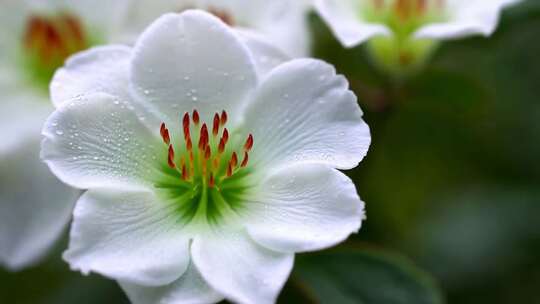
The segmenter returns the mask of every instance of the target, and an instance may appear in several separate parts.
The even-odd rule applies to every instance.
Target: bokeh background
[[[338,248],[319,253],[299,255],[293,274],[278,303],[410,303],[414,304],[431,303],[540,303],[540,111],[540,1],[531,0],[505,11],[497,32],[489,39],[478,37],[444,43],[424,70],[406,79],[392,80],[375,70],[363,47],[347,50],[342,48],[319,18],[313,14],[309,17],[314,43],[314,55],[334,64],[339,72],[346,75],[356,93],[372,131],[373,142],[368,156],[359,167],[347,173],[355,182],[361,196],[367,203],[367,220],[360,233]],[[70,270],[60,257],[67,243],[66,235],[43,263],[19,273],[9,273],[0,269],[0,303],[129,303],[114,282],[95,275],[85,277]]]

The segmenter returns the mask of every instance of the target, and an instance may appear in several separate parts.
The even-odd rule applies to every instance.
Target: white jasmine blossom
[[[48,119],[43,131],[42,157],[57,176],[69,185],[87,190],[76,204],[68,251],[63,254],[71,267],[84,273],[96,272],[118,281],[133,303],[212,303],[224,298],[237,303],[274,303],[292,268],[294,253],[323,249],[341,242],[359,229],[364,215],[363,205],[351,180],[337,170],[354,168],[366,154],[370,141],[369,129],[362,119],[362,113],[344,77],[336,75],[332,66],[317,60],[299,59],[283,63],[262,76],[244,40],[217,18],[204,12],[188,10],[181,14],[167,14],[155,21],[140,37],[134,47],[110,46],[93,49],[73,58],[53,79],[53,101],[60,106]]]
[[[47,90],[49,81],[56,68],[62,65],[65,58],[74,53],[95,44],[109,41],[113,36],[114,24],[123,10],[124,1],[115,1],[114,5],[107,1],[25,1],[5,0],[0,3],[0,16],[2,20],[0,31],[0,138],[0,173],[0,264],[12,270],[18,270],[36,262],[56,240],[68,221],[74,204],[79,192],[64,185],[53,176],[39,158],[40,131],[45,120],[54,108],[50,102]]]
[[[429,56],[437,46],[439,41],[443,40],[460,38],[472,35],[490,36],[496,28],[502,9],[510,5],[520,2],[520,0],[370,0],[315,0],[315,6],[318,12],[344,46],[351,47],[367,42],[372,55],[383,68],[392,71],[397,71],[421,65]]]

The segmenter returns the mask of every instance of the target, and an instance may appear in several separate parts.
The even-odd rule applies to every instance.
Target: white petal
[[[294,255],[290,254],[277,253],[260,246],[243,233],[224,233],[195,238],[192,244],[192,256],[195,264],[208,284],[231,301],[244,304],[253,303],[261,304],[274,303],[289,275],[293,265]]]
[[[242,40],[248,47],[254,59],[258,75],[263,76],[279,65],[291,59],[290,57],[264,39],[264,37],[255,32],[247,30],[237,30]]]
[[[177,121],[179,114],[198,108],[203,120],[209,120],[216,111],[226,110],[232,113],[241,105],[247,95],[256,84],[255,66],[247,48],[240,41],[236,34],[217,18],[201,11],[187,11],[181,14],[166,14],[153,23],[141,36],[136,45],[132,69],[132,79],[135,91],[141,99],[147,100],[172,122]]]
[[[164,149],[156,136],[137,117],[131,107],[106,94],[101,93],[87,96],[68,102],[53,113],[46,122],[43,130],[42,157],[53,172],[64,182],[77,188],[86,189],[94,187],[117,187],[130,188],[148,184],[148,176],[159,171],[154,158],[162,153]],[[155,126],[157,132],[160,126]]]
[[[111,46],[97,47],[78,53],[67,60],[64,67],[57,70],[51,82],[50,89],[51,98],[55,106],[59,106],[66,101],[81,95],[99,92],[103,92],[122,99],[127,99],[129,82],[129,66],[132,54],[131,49],[125,46]]]
[[[0,265],[4,265],[11,270],[18,270],[32,265],[45,255],[64,230],[71,216],[71,211],[80,192],[66,186],[55,178],[39,158],[39,146],[40,140],[39,131],[35,130],[33,136],[24,136],[18,146],[8,154],[0,155],[0,209]]]
[[[39,136],[41,128],[47,117],[54,109],[48,102],[46,96],[41,96],[28,92],[23,91],[23,88],[17,87],[10,87],[0,81],[0,156],[9,154],[18,149],[20,145],[25,143],[29,137],[34,138]]]
[[[315,0],[315,7],[317,11],[328,25],[334,34],[345,47],[354,47],[376,36],[384,36],[391,35],[391,31],[383,24],[379,24],[369,23],[361,19],[361,7],[353,0]]]
[[[308,59],[297,59],[284,64],[270,72],[256,94],[254,102],[248,106],[245,116],[245,130],[253,134],[255,143],[250,156],[254,166],[283,166],[293,163],[323,163],[344,169],[353,168],[360,162],[367,152],[370,142],[369,128],[362,119],[362,113],[357,103],[355,95],[348,89],[348,83],[344,77],[336,75],[333,67],[321,61]]]
[[[492,0],[488,1],[480,0],[473,1],[465,0],[454,0],[447,3],[448,9],[449,21],[437,23],[429,24],[419,29],[415,34],[415,38],[450,39],[455,39],[476,34],[480,34],[485,36],[489,36],[494,32],[499,21],[501,10],[507,6],[521,2],[521,0]]]
[[[247,228],[254,240],[268,248],[282,252],[297,252],[318,250],[333,246],[345,240],[350,234],[358,231],[364,216],[364,204],[360,199],[352,181],[342,173],[334,169],[321,165],[297,165],[282,170],[262,181],[263,187],[259,192],[256,199],[248,203],[249,212]]]
[[[148,286],[158,286],[170,283],[179,278],[185,271],[189,263],[189,239],[183,232],[173,205],[159,201],[151,192],[120,192],[112,190],[96,189],[87,192],[80,198],[75,207],[73,224],[71,229],[69,249],[64,253],[64,259],[70,263],[71,268],[86,274],[92,271],[123,282]]]
[[[126,293],[133,304],[174,304],[178,303],[187,304],[217,303],[224,298],[211,288],[204,280],[194,265],[191,262],[187,270],[179,279],[168,285],[157,287],[148,287],[119,282],[120,285]]]

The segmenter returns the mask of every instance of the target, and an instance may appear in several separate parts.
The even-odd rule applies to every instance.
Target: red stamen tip
[[[211,156],[211,151],[210,146],[207,145],[205,149],[205,153],[204,154],[205,160],[209,160]]]
[[[168,165],[173,169],[177,168],[174,162],[174,150],[172,146],[173,145],[169,145],[168,156]]]
[[[212,132],[213,136],[217,136],[218,132],[219,132],[220,122],[220,118],[218,113],[217,112],[214,116],[213,123],[213,130]]]
[[[225,110],[223,110],[221,114],[220,121],[221,126],[223,126],[227,123],[228,117],[228,116]]]
[[[192,119],[193,119],[195,125],[198,125],[200,120],[199,114],[197,110],[194,110],[192,115]]]
[[[244,149],[249,152],[253,146],[254,142],[254,140],[252,134],[249,134],[249,135],[244,146]]]
[[[224,144],[227,144],[229,137],[229,133],[227,128],[224,128],[224,129],[223,133],[222,138],[224,142]]]
[[[246,150],[244,153],[244,157],[242,162],[241,165],[242,168],[246,167],[248,163],[249,157],[248,153]]]
[[[189,137],[190,133],[190,127],[189,129],[190,122],[189,113],[186,112],[183,117],[183,122],[182,120],[183,125],[184,137],[187,138]]]
[[[220,154],[224,152],[225,146],[225,142],[223,137],[220,141],[218,148],[218,153]]]
[[[169,132],[164,123],[162,123],[160,127],[160,134],[165,144],[168,145],[170,144],[170,137]]]
[[[229,162],[227,168],[227,173],[226,171],[227,177],[231,177],[232,175],[232,167],[231,162]]]
[[[231,158],[231,162],[230,162],[233,168],[235,168],[237,166],[238,162],[238,158],[236,152],[233,152]]]

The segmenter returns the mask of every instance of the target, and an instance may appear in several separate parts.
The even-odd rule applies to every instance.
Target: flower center
[[[160,133],[166,148],[163,170],[165,178],[160,179],[156,184],[156,188],[161,190],[166,199],[174,202],[182,217],[188,221],[197,219],[210,223],[217,223],[229,214],[234,214],[241,210],[245,196],[251,187],[248,178],[252,170],[248,165],[250,152],[254,143],[253,135],[249,134],[245,140],[239,141],[226,127],[228,116],[227,112],[216,113],[211,124],[201,122],[198,111],[194,110],[191,115],[186,112],[182,119],[182,140],[172,141],[171,132],[164,123],[161,124]]]
[[[235,26],[236,24],[234,17],[225,10],[213,7],[209,7],[207,10],[207,11],[220,19],[226,24],[230,26]]]
[[[90,47],[89,39],[80,21],[73,15],[67,13],[63,13],[55,16],[31,16],[27,21],[22,43],[24,64],[31,79],[41,86],[46,88],[56,69],[62,66],[66,58],[75,53]]]
[[[444,13],[446,6],[446,0],[368,0],[367,4],[365,0],[363,1],[364,6],[362,12],[368,20],[373,22],[384,23],[393,30],[395,35],[409,35],[423,25],[427,23],[444,20]]]

